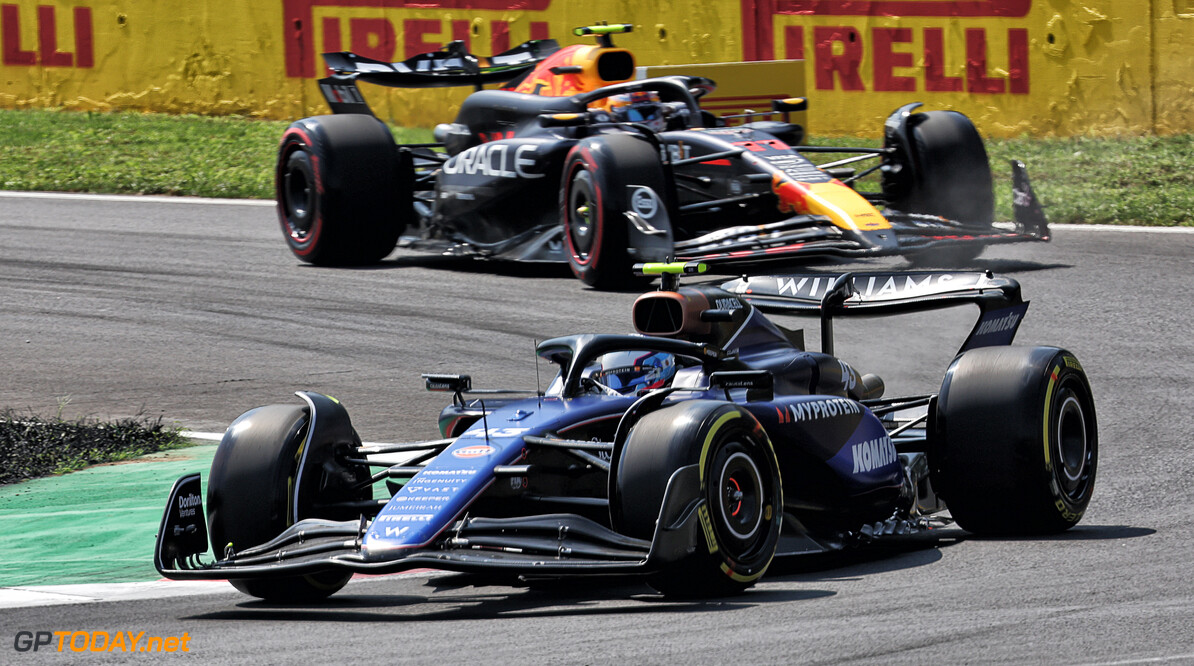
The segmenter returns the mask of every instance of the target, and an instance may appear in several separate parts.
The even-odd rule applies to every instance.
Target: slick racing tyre
[[[959,526],[976,534],[1029,535],[1062,532],[1079,522],[1091,498],[1096,475],[1098,452],[1097,422],[1090,386],[1081,365],[1069,351],[1051,347],[986,347],[965,352],[956,359],[947,372],[937,404],[933,442],[930,449],[932,481]]]
[[[701,527],[696,551],[648,579],[649,584],[670,597],[713,597],[740,593],[755,583],[770,565],[777,547],[782,521],[782,492],[778,464],[769,439],[760,424],[749,412],[735,405],[718,401],[689,401],[647,414],[632,429],[617,461],[615,495],[611,503],[615,528],[633,537],[649,540],[653,537],[668,481],[679,468],[699,465],[701,507],[697,510]]]
[[[638,215],[649,223],[665,214],[665,181],[658,153],[646,140],[630,134],[610,134],[581,142],[571,150],[565,162],[560,200],[564,250],[573,273],[587,285],[600,289],[624,289],[641,286],[642,281],[632,274],[632,260],[629,251],[628,212]]]
[[[931,111],[909,115],[907,135],[910,145],[901,147],[904,156],[899,187],[885,180],[884,189],[889,198],[888,206],[905,213],[936,215],[960,222],[969,230],[980,232],[992,229],[994,216],[994,199],[991,173],[987,153],[981,137],[971,121],[963,114],[953,111]],[[910,253],[906,257],[914,264],[961,265],[976,258],[982,251],[981,245],[966,245],[950,248],[940,248]]]
[[[328,486],[327,479],[318,477],[326,472],[320,468],[308,472],[309,478],[296,478],[309,420],[307,408],[299,406],[273,405],[250,410],[238,418],[229,428],[217,449],[208,480],[207,507],[210,537],[217,559],[223,559],[227,547],[239,551],[267,542],[295,522],[292,490],[302,485],[307,488]],[[231,584],[245,594],[272,601],[307,602],[320,600],[341,589],[351,577],[351,571],[327,570],[301,576],[231,579]],[[310,506],[299,506],[297,519],[313,517],[352,519],[351,515],[316,515]],[[351,499],[364,500],[372,496],[368,487],[352,494]],[[349,470],[357,479],[368,479],[367,468]]]
[[[347,114],[307,118],[295,122],[285,131],[280,145],[276,170],[276,191],[277,211],[285,238],[292,252],[301,260],[312,264],[330,266],[373,264],[392,252],[409,218],[413,216],[413,169],[402,158],[387,127],[372,116]]]

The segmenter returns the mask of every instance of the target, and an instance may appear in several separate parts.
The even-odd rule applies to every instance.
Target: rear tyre
[[[908,170],[900,179],[899,186],[885,179],[884,188],[889,197],[889,207],[907,213],[936,215],[961,222],[967,230],[981,233],[992,229],[994,216],[994,198],[989,160],[981,137],[971,121],[963,114],[953,111],[931,111],[911,115],[908,120],[910,146],[900,147],[904,157],[901,171]],[[982,252],[982,246],[970,245],[909,253],[906,258],[914,264],[936,264],[955,266],[970,262]]]
[[[349,114],[307,118],[293,123],[284,133],[279,150],[276,171],[276,196],[278,217],[288,245],[298,258],[311,264],[331,266],[373,264],[392,252],[412,213],[413,169],[401,157],[388,128],[373,116]]]
[[[713,597],[740,593],[754,584],[764,573],[775,555],[782,521],[782,492],[778,464],[769,439],[760,424],[749,412],[735,405],[717,401],[689,401],[645,415],[631,430],[617,463],[613,521],[616,528],[628,535],[648,540],[653,537],[668,481],[681,466],[700,465],[700,497],[706,502],[699,510],[703,530],[694,553],[647,579],[651,586],[670,597]]]
[[[294,487],[314,482],[324,486],[325,479],[297,479],[298,466],[309,422],[307,409],[299,406],[273,405],[250,410],[232,423],[217,449],[208,479],[207,508],[210,537],[217,558],[223,558],[227,546],[238,552],[267,542],[295,522]],[[336,569],[298,576],[238,579],[229,580],[235,588],[246,594],[271,601],[308,602],[323,599],[342,588],[351,577],[352,572]],[[311,507],[299,506],[297,518],[320,517],[342,519],[346,516],[316,515]],[[369,499],[367,488],[355,495],[353,499]],[[354,470],[358,474],[367,478],[367,470]],[[313,470],[310,474],[321,475],[323,470]]]
[[[659,156],[649,143],[632,135],[615,134],[579,144],[571,150],[565,162],[560,200],[560,212],[567,260],[574,274],[586,284],[599,289],[617,290],[641,286],[644,280],[635,278],[631,270],[633,262],[629,250],[628,211],[648,220],[665,211],[665,181]]]
[[[956,359],[947,372],[937,404],[934,444],[932,450],[933,482],[960,527],[977,534],[1008,535],[1034,535],[1060,532],[1078,524],[1091,498],[1096,475],[1098,451],[1097,421],[1090,386],[1082,367],[1070,352],[1052,347],[990,347],[967,351]]]

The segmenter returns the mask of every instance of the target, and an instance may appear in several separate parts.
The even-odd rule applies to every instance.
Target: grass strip
[[[176,428],[162,426],[161,419],[127,419],[108,423],[85,419],[78,421],[49,420],[33,416],[24,417],[8,410],[0,414],[0,485],[69,472],[94,464],[124,460],[150,453],[189,445]]]
[[[80,112],[45,110],[0,110],[0,190],[194,196],[222,198],[273,198],[275,153],[288,122],[238,118],[120,112]],[[396,140],[409,143],[432,140],[430,131],[397,129]]]
[[[78,112],[47,110],[0,110],[0,190],[151,194],[272,199],[275,152],[287,122],[232,117],[176,116],[161,114]],[[1012,218],[1010,159],[1024,160],[1051,222],[1194,226],[1194,134],[1166,137],[988,139],[986,143],[995,178],[997,219]],[[878,147],[878,127],[872,139],[812,137],[810,144]],[[429,130],[394,128],[397,142],[429,142]]]

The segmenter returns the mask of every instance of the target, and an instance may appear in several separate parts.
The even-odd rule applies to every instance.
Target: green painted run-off
[[[174,481],[185,473],[202,472],[205,478],[217,446],[213,444],[166,451],[125,463],[101,465],[62,476],[44,478],[0,487],[0,587],[59,584],[104,583],[152,581],[162,578],[153,567],[153,547],[167,497]]]

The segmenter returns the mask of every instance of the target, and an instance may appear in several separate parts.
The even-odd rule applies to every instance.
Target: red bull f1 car
[[[469,375],[425,375],[428,388],[453,394],[439,418],[440,439],[408,443],[364,445],[339,400],[300,390],[301,404],[264,406],[244,413],[226,431],[211,465],[204,502],[199,473],[181,477],[172,489],[157,538],[155,567],[172,579],[226,579],[248,595],[279,601],[316,601],[343,587],[354,573],[376,574],[422,568],[528,577],[611,575],[639,577],[666,595],[703,597],[738,593],[755,584],[777,557],[843,551],[951,524],[982,535],[1030,535],[1063,531],[1078,523],[1091,499],[1097,468],[1097,422],[1090,384],[1077,357],[1062,348],[1009,346],[1028,307],[1015,280],[984,273],[920,272],[777,275],[679,287],[678,274],[693,264],[648,266],[645,273],[662,275],[661,288],[633,302],[634,335],[584,334],[554,338],[538,344],[538,355],[556,371],[546,388],[522,397],[473,389]],[[833,321],[843,317],[897,314],[961,305],[977,306],[978,319],[934,394],[889,397],[879,376],[859,371],[833,354]],[[773,323],[767,312],[819,317],[822,350],[804,350],[803,335]]]
[[[612,44],[611,34],[631,30],[627,24],[577,28],[577,34],[596,34],[598,44],[560,47],[552,40],[531,41],[489,59],[469,54],[459,42],[399,63],[381,62],[350,53],[323,54],[333,75],[319,82],[334,115],[305,118],[292,124],[281,139],[276,172],[277,209],[286,242],[300,260],[321,265],[370,264],[386,258],[397,244],[446,253],[523,261],[566,262],[584,283],[603,288],[627,286],[633,263],[696,259],[713,268],[826,256],[904,255],[913,260],[958,263],[975,257],[988,244],[1049,240],[1048,226],[1021,164],[1013,162],[1015,225],[994,225],[992,179],[985,146],[971,121],[954,111],[917,112],[919,102],[900,107],[885,121],[883,148],[831,148],[805,145],[801,126],[775,118],[807,107],[804,98],[774,100],[767,114],[743,113],[727,120],[700,108],[700,99],[716,85],[698,76],[673,76],[636,80],[633,54]],[[437,126],[434,144],[396,145],[388,128],[374,116],[357,85],[361,82],[408,88],[475,85],[453,122]],[[816,164],[809,158],[833,153],[848,155]]]

